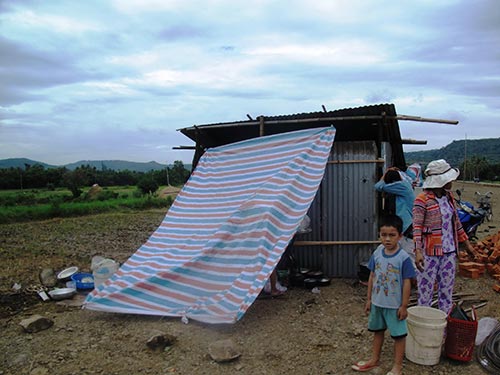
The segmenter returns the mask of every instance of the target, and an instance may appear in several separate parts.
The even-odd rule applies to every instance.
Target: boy
[[[411,290],[410,280],[415,277],[415,269],[408,254],[400,248],[399,241],[403,235],[403,223],[400,217],[393,215],[389,215],[380,219],[379,236],[382,244],[375,250],[370,259],[368,266],[370,273],[368,284],[367,299],[364,313],[369,314],[368,323],[368,330],[374,333],[371,359],[367,361],[360,361],[353,365],[352,369],[356,371],[368,371],[380,365],[380,357],[386,328],[388,328],[394,341],[394,361],[392,369],[387,375],[402,375],[403,360],[405,349],[405,340],[407,333],[406,321],[408,304]]]

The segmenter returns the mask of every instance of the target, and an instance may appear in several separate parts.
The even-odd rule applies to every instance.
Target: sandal
[[[286,293],[284,292],[286,291],[278,290],[276,291],[272,293],[271,292],[271,297],[274,298],[282,296]]]
[[[371,370],[377,367],[379,367],[379,364],[369,364],[368,362],[364,361],[358,361],[357,363],[351,366],[351,368],[355,371],[362,372],[366,372]]]

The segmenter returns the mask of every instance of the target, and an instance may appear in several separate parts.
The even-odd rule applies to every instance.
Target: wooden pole
[[[365,160],[335,160],[329,161],[326,163],[331,164],[347,164],[366,163],[380,163],[382,164],[386,162],[382,159],[377,159],[369,160],[371,159],[367,159]]]
[[[260,115],[262,116],[259,116],[259,136],[264,136],[264,116]]]
[[[266,125],[287,124],[314,123],[333,123],[337,121],[375,120],[379,120],[385,118],[388,120],[402,120],[422,122],[432,122],[450,124],[454,125],[458,124],[458,121],[426,118],[415,116],[408,116],[404,115],[394,116],[368,115],[362,115],[358,116],[351,116],[329,117],[304,118],[300,119],[274,120],[267,120]],[[258,121],[254,120],[252,121],[248,121],[227,123],[199,125],[200,128],[206,127],[215,128],[232,127],[253,125],[261,123]],[[185,130],[184,128],[179,130]]]
[[[294,241],[293,246],[327,246],[348,245],[369,245],[380,244],[380,241]]]
[[[424,118],[419,116],[401,115],[394,117],[398,120],[408,121],[425,122],[441,123],[445,124],[456,125],[460,122],[456,120],[435,119],[431,118]],[[391,118],[390,115],[389,118]]]

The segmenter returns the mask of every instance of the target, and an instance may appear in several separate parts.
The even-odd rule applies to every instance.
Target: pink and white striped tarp
[[[296,231],[312,202],[323,176],[335,133],[332,127],[292,132],[252,139],[207,150],[189,180],[178,195],[160,226],[151,236],[120,268],[111,278],[91,292],[85,301],[84,308],[101,311],[182,317],[210,323],[234,323],[241,318],[258,295]]]

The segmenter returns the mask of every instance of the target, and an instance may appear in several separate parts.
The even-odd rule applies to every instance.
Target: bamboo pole
[[[380,244],[380,241],[294,241],[293,246],[326,246],[347,245],[369,245]]]
[[[372,115],[360,115],[358,116],[345,116],[333,117],[335,116],[295,119],[265,120],[266,125],[288,124],[301,123],[315,123],[313,122],[321,123],[325,122],[332,123],[339,121],[373,120],[382,120],[380,119],[409,121],[422,122],[429,122],[456,125],[460,122],[454,120],[436,119],[417,116],[402,115],[394,116]],[[203,128],[205,127],[214,128],[235,127],[239,126],[258,125],[264,120],[262,114],[259,119],[259,120],[212,124],[198,125],[193,127]],[[179,130],[187,130],[187,128],[183,129],[176,129]]]
[[[327,164],[345,164],[364,163],[385,163],[385,160],[381,159],[377,159],[369,160],[371,159],[368,159],[364,160],[336,160],[328,161]]]
[[[394,117],[396,118],[394,119],[406,121],[427,122],[440,123],[453,125],[457,125],[460,121],[454,120],[437,119],[429,118],[424,118],[419,116],[403,115],[399,115]],[[388,117],[391,118],[391,116]]]

